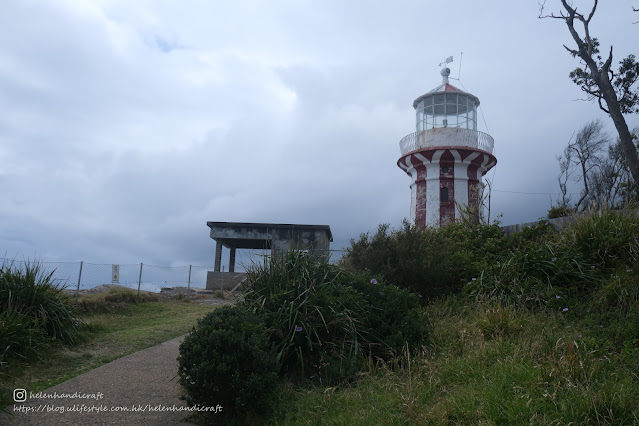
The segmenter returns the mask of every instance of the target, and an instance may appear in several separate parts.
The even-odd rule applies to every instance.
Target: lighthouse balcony
[[[401,155],[423,148],[450,147],[466,147],[481,150],[493,154],[494,144],[494,139],[488,134],[477,130],[452,127],[443,127],[417,132],[408,135],[401,139],[400,144]]]

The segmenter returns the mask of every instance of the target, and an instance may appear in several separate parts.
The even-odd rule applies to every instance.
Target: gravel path
[[[184,410],[186,403],[180,399],[181,391],[177,378],[179,345],[185,336],[182,336],[116,360],[41,392],[45,394],[58,393],[57,399],[51,394],[46,398],[30,398],[9,408],[13,415],[9,416],[0,414],[0,424],[5,425],[166,425],[186,424],[183,419],[191,412]],[[60,394],[76,394],[89,394],[93,398],[68,398],[59,398]]]

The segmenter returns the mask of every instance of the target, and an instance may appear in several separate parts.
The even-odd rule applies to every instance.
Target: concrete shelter
[[[272,256],[290,250],[303,250],[308,252],[310,256],[328,258],[330,245],[333,240],[329,225],[278,224],[268,223],[206,222],[210,230],[210,237],[216,241],[215,263],[214,271],[208,271],[206,289],[227,289],[244,279],[244,274],[235,272],[236,249],[252,249],[271,250]],[[223,246],[230,249],[228,272],[221,272],[221,263]]]

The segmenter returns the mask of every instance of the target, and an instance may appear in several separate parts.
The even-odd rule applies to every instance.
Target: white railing
[[[445,128],[436,128],[429,130],[417,132],[408,135],[400,140],[400,146],[401,154],[404,155],[412,151],[423,148],[446,147],[451,146],[468,147],[478,149],[492,154],[494,147],[494,139],[488,134],[476,130],[450,127]]]

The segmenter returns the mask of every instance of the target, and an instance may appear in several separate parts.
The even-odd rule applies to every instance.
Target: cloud
[[[8,2],[0,20],[0,185],[6,195],[0,205],[0,238],[9,256],[40,256],[60,260],[84,260],[100,263],[211,264],[214,245],[205,226],[209,220],[329,224],[335,237],[334,248],[342,248],[362,232],[373,231],[381,221],[398,227],[409,212],[409,179],[396,165],[399,139],[415,130],[413,100],[440,83],[438,62],[454,54],[453,76],[462,75],[459,85],[480,98],[487,129],[495,139],[498,164],[494,172],[496,190],[551,193],[556,191],[554,159],[575,129],[601,114],[593,104],[572,101],[581,95],[566,76],[576,63],[560,46],[571,41],[562,25],[536,19],[536,7],[492,1],[431,4],[403,0],[390,7],[382,2],[181,2],[103,0],[48,3]],[[505,224],[534,220],[549,208],[549,196],[493,192],[492,214],[503,212]],[[599,31],[627,51],[629,37],[614,34],[622,27],[602,4]]]

